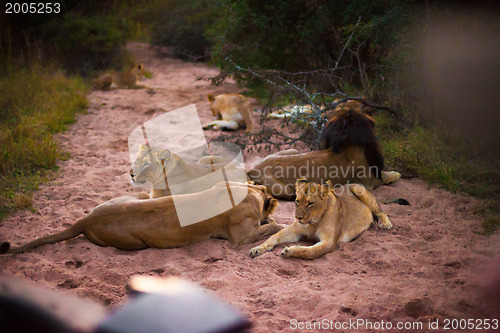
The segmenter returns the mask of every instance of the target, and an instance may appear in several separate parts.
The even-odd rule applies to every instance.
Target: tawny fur
[[[144,76],[145,72],[143,64],[138,64],[133,66],[128,70],[122,73],[109,73],[101,75],[99,78],[93,80],[93,88],[97,90],[106,90],[120,88],[136,89],[141,88],[145,88],[145,86],[137,84],[137,81]]]
[[[294,184],[297,178],[304,177],[314,182],[323,183],[329,180],[336,185],[341,185],[351,183],[360,183],[370,189],[397,181],[400,177],[400,173],[383,171],[383,158],[378,140],[374,133],[373,120],[367,115],[353,111],[338,113],[325,127],[321,136],[322,150],[300,153],[296,150],[290,149],[270,155],[257,163],[248,173],[249,177],[258,184],[265,185],[273,196],[280,199],[291,200],[295,197]]]
[[[222,94],[215,97],[212,95],[208,95],[208,100],[215,120],[203,125],[203,129],[224,130],[236,130],[239,128],[246,127],[246,131],[250,132],[254,130],[252,111],[249,103],[246,97],[240,94],[231,93],[233,94]]]
[[[303,238],[317,242],[311,246],[295,246],[285,247],[282,252],[283,257],[295,257],[303,259],[314,259],[334,250],[338,242],[349,242],[371,226],[374,215],[377,219],[379,227],[384,230],[392,229],[392,224],[382,211],[380,206],[372,194],[361,185],[357,184],[345,185],[332,190],[331,183],[322,185],[307,182],[304,178],[296,181],[297,198],[296,203],[295,222],[289,226],[272,236],[262,244],[250,250],[250,256],[255,257],[272,250],[275,246],[283,243],[296,242]]]
[[[170,187],[177,185],[175,194],[184,194],[197,192],[208,189],[213,186],[213,180],[202,177],[223,168],[228,179],[236,179],[247,180],[246,173],[243,165],[239,165],[226,158],[217,156],[204,156],[197,163],[193,163],[178,156],[170,150],[165,148],[155,147],[147,148],[149,146],[142,144],[139,153],[130,172],[131,180],[134,185],[150,182],[153,186],[149,197],[154,198],[171,195],[171,191]],[[197,179],[196,184],[187,182]],[[183,187],[182,184],[188,184]]]
[[[222,197],[222,193],[227,193],[227,184],[222,182],[208,190],[199,193],[175,196],[176,205],[173,196],[151,199],[147,193],[140,193],[111,200],[96,207],[88,216],[83,218],[67,229],[51,235],[41,237],[22,246],[12,248],[8,251],[9,243],[1,243],[0,248],[8,254],[20,253],[42,245],[59,242],[71,239],[81,234],[94,243],[101,246],[111,246],[124,250],[140,250],[148,248],[169,248],[183,246],[215,237],[226,239],[233,244],[252,243],[272,235],[284,227],[276,224],[269,215],[273,213],[277,205],[277,200],[266,194],[266,187],[243,183],[230,183],[232,190],[248,189],[247,196],[237,205],[231,209],[219,215],[201,222],[181,227],[176,212],[176,206],[180,203],[192,204],[211,197],[214,205],[218,205],[218,199]]]

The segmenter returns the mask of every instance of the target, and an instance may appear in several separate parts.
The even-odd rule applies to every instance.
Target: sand
[[[480,202],[469,196],[450,193],[417,179],[403,179],[392,186],[382,186],[373,192],[378,199],[402,197],[410,201],[411,206],[382,205],[395,227],[389,231],[382,231],[372,227],[351,243],[341,244],[338,249],[315,260],[285,259],[280,256],[282,246],[253,260],[248,251],[257,244],[235,246],[224,240],[214,239],[175,249],[151,249],[130,252],[94,245],[82,236],[66,242],[43,246],[22,254],[0,258],[0,274],[22,278],[40,285],[99,302],[114,310],[127,302],[126,283],[131,275],[140,274],[164,277],[175,276],[197,283],[236,307],[253,322],[252,332],[294,331],[320,320],[334,326],[362,319],[376,323],[389,321],[394,329],[397,322],[414,323],[421,320],[424,331],[437,332],[429,328],[429,321],[439,320],[441,330],[445,319],[462,318],[498,318],[499,292],[498,283],[499,233],[489,236],[480,235],[482,219],[471,212]],[[202,123],[213,118],[205,95],[242,91],[234,81],[228,81],[218,88],[205,81],[197,81],[196,77],[215,75],[219,72],[203,63],[189,63],[159,55],[145,44],[133,43],[128,47],[153,75],[151,79],[145,79],[140,82],[154,88],[152,93],[147,89],[103,91],[95,91],[89,94],[90,105],[87,113],[78,115],[76,123],[57,137],[62,149],[70,154],[70,159],[59,162],[59,170],[55,179],[41,186],[32,199],[34,210],[18,211],[0,223],[0,241],[10,240],[14,246],[22,244],[42,235],[61,230],[87,214],[97,205],[109,199],[141,190],[131,186],[127,137],[134,128],[162,113],[195,103]],[[294,203],[282,201],[274,217],[280,223],[289,224],[293,221]],[[244,157],[250,164],[266,154],[245,153]],[[221,133],[206,131],[207,138],[214,138]],[[357,331],[344,325],[345,331]]]

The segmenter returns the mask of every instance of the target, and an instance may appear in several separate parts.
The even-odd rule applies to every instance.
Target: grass
[[[482,200],[482,204],[473,211],[484,217],[483,227],[485,234],[491,234],[500,227],[500,171],[498,157],[476,153],[474,148],[466,142],[450,138],[436,129],[419,127],[418,126],[400,131],[389,130],[391,122],[384,116],[376,117],[378,130],[384,150],[384,155],[387,165],[402,172],[404,176],[416,176],[447,190],[454,192],[467,193]]]
[[[0,218],[17,209],[25,209],[31,206],[33,192],[38,188],[39,184],[47,180],[49,170],[57,170],[57,160],[63,157],[52,135],[66,129],[67,125],[73,122],[76,113],[87,108],[86,89],[81,78],[68,78],[60,72],[34,65],[28,68],[9,68],[6,74],[0,77]]]

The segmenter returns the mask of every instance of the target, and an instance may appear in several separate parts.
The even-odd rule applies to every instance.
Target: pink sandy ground
[[[293,318],[299,322],[311,322],[325,319],[340,323],[358,319],[412,323],[421,320],[427,332],[429,320],[439,319],[441,329],[445,318],[498,318],[499,291],[494,282],[499,260],[499,233],[488,237],[478,234],[481,230],[481,219],[470,212],[479,203],[473,198],[444,191],[417,179],[403,179],[394,185],[381,187],[372,192],[380,199],[402,197],[410,201],[412,206],[382,205],[395,227],[389,231],[381,231],[372,227],[351,243],[343,244],[335,251],[312,261],[281,258],[280,247],[253,260],[248,253],[256,244],[234,246],[224,240],[212,239],[176,249],[151,249],[130,252],[96,246],[82,236],[66,242],[44,246],[16,256],[0,257],[0,275],[24,278],[44,286],[103,303],[112,310],[124,304],[128,298],[125,286],[131,275],[144,274],[163,277],[176,276],[198,283],[242,311],[253,323],[253,332],[294,331]],[[201,63],[189,63],[166,57],[160,57],[145,44],[134,43],[128,47],[153,75],[151,79],[144,79],[142,83],[155,88],[152,95],[145,89],[131,90],[97,91],[89,94],[90,105],[88,113],[79,115],[75,124],[58,138],[63,150],[71,153],[68,160],[59,162],[60,169],[56,178],[41,187],[34,197],[34,212],[27,210],[15,213],[0,223],[0,240],[8,240],[16,245],[65,228],[106,200],[136,191],[130,184],[127,138],[130,132],[145,121],[168,111],[195,103],[203,123],[212,118],[205,95],[241,91],[233,81],[217,87],[195,79],[199,76],[217,75],[218,71]],[[281,202],[275,218],[280,223],[289,224],[293,222],[294,206],[292,202]],[[254,162],[260,157],[246,153],[247,161]],[[206,132],[207,138],[221,135],[216,132]]]

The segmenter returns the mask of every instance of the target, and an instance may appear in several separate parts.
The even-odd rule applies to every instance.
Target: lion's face
[[[218,106],[218,102],[217,104],[216,101],[211,101],[210,104],[210,108],[212,112],[213,117],[217,119],[219,119],[221,118],[220,113]]]
[[[295,215],[298,222],[302,224],[316,223],[319,222],[326,209],[331,189],[330,183],[323,185],[307,182],[307,180],[303,178],[297,180],[296,185],[296,208]]]
[[[143,64],[137,64],[131,68],[131,72],[135,74],[138,79],[144,77],[145,73],[145,72]]]
[[[167,149],[162,149],[157,147],[149,148],[145,145],[141,145],[139,154],[130,172],[133,184],[142,184],[148,181],[153,182],[160,177],[163,177],[163,170],[168,164],[171,155],[171,151]]]
[[[265,224],[269,223],[274,222],[274,220],[270,215],[274,213],[278,205],[278,200],[271,196],[268,191],[266,187],[261,185],[249,185],[261,191],[265,199],[261,216],[261,224]],[[252,181],[251,184],[253,183]]]

